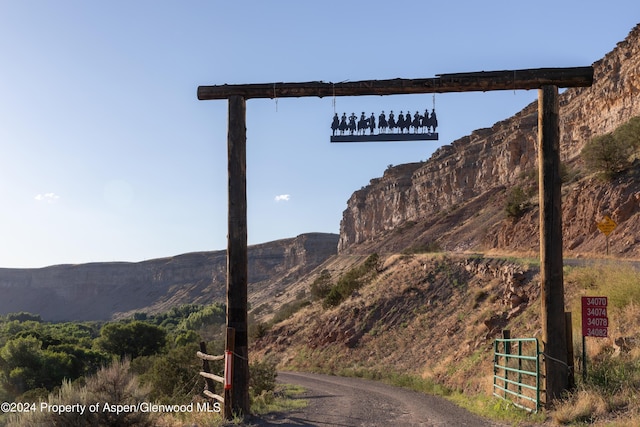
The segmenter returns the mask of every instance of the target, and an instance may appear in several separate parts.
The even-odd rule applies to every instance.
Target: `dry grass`
[[[144,412],[126,411],[122,412],[102,409],[104,404],[115,405],[134,405],[140,402],[148,401],[149,389],[141,386],[136,375],[131,372],[129,360],[125,360],[100,369],[95,375],[89,378],[84,386],[71,384],[68,380],[64,382],[59,392],[50,394],[48,398],[48,405],[84,405],[86,409],[91,405],[97,405],[98,410],[94,411],[87,410],[83,413],[77,410],[58,413],[46,411],[34,411],[16,414],[17,416],[11,417],[7,425],[13,427],[52,426],[80,427],[88,425],[105,426],[125,426],[148,427],[155,425],[154,414]]]
[[[170,415],[166,414],[161,416],[155,420],[154,427],[191,427],[195,426],[200,427],[219,427],[228,425],[220,414],[201,412],[194,412],[190,413],[187,413],[180,417],[176,415]],[[240,424],[241,420],[239,418],[231,421],[232,424]]]
[[[614,427],[640,426],[640,408],[637,403],[640,392],[640,313],[640,273],[627,263],[607,261],[592,266],[569,269],[565,275],[565,284],[569,305],[574,314],[573,319],[574,349],[576,355],[582,355],[581,336],[580,297],[584,295],[605,296],[609,298],[608,314],[609,320],[609,338],[587,338],[587,380],[579,382],[579,390],[573,393],[564,401],[558,404],[551,414],[554,421],[559,424],[606,426]]]
[[[640,305],[640,274],[636,268],[627,262],[613,262],[603,262],[587,267],[571,268],[565,277],[565,281],[569,286],[573,285],[578,292],[573,295],[575,299],[573,307],[579,309],[579,297],[583,295],[603,295],[608,296],[610,308],[621,309],[631,304]]]
[[[95,376],[88,378],[85,385],[73,384],[66,380],[58,392],[50,394],[45,401],[52,405],[85,405],[85,412],[64,412],[60,414],[39,410],[17,414],[9,418],[6,425],[12,427],[62,426],[67,427],[102,426],[171,427],[219,427],[230,424],[224,421],[221,413],[216,413],[214,407],[210,406],[208,411],[204,410],[204,399],[198,402],[203,406],[193,405],[194,410],[179,412],[150,412],[126,411],[118,414],[104,409],[104,404],[117,405],[134,405],[144,402],[152,402],[149,396],[150,390],[139,383],[138,378],[130,369],[129,360],[115,363],[99,370]],[[276,392],[266,392],[259,396],[260,402],[256,405],[257,411],[286,410],[300,407],[307,403],[301,399],[291,399],[298,392],[294,389],[283,389]],[[88,409],[91,404],[98,405],[98,410],[93,412]],[[231,424],[240,424],[243,420],[236,418]]]
[[[592,422],[596,419],[608,413],[609,409],[607,403],[603,397],[591,392],[585,391],[580,391],[558,405],[554,411],[552,417],[555,422],[559,424],[566,424],[580,422]]]

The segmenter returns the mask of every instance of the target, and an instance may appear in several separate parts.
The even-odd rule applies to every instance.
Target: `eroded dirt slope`
[[[337,373],[347,371],[356,372],[361,369],[419,374],[452,388],[485,389],[491,382],[492,369],[490,362],[493,340],[510,320],[513,325],[519,318],[524,333],[535,334],[532,330],[524,331],[530,322],[524,319],[537,315],[538,310],[528,310],[538,296],[537,269],[504,260],[473,257],[422,254],[418,255],[392,255],[382,261],[375,277],[338,307],[327,309],[318,301],[300,311],[293,317],[276,325],[254,344],[253,354],[257,357],[267,356],[276,359],[282,369],[314,369]]]

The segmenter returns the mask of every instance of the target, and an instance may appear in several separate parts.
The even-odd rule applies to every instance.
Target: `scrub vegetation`
[[[201,341],[206,341],[208,354],[222,354],[224,345],[223,333],[225,318],[225,306],[220,304],[206,305],[189,304],[173,308],[167,312],[155,315],[137,313],[130,319],[105,323],[93,322],[81,322],[51,323],[42,321],[39,315],[28,313],[15,313],[0,317],[0,400],[21,408],[36,409],[0,414],[0,425],[17,426],[50,425],[153,426],[179,426],[186,425],[213,426],[222,424],[221,414],[215,413],[213,402],[209,402],[211,412],[190,410],[178,414],[136,410],[119,413],[102,410],[80,414],[77,410],[62,414],[40,410],[40,404],[59,405],[89,405],[93,404],[130,405],[145,403],[170,406],[196,404],[205,409],[207,402],[202,394],[205,382],[199,375],[202,363],[196,356]],[[275,391],[276,366],[266,360],[249,365],[252,373],[251,396],[258,408],[278,406],[284,398]],[[212,372],[220,374],[223,370],[222,361],[210,362]],[[222,384],[216,384],[218,394],[222,394]]]

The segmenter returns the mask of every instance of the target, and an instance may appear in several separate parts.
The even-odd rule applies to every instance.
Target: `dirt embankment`
[[[283,369],[317,369],[338,374],[369,371],[407,373],[428,378],[455,389],[487,390],[492,378],[491,359],[493,340],[510,321],[513,326],[521,325],[523,329],[535,322],[528,321],[538,315],[538,307],[528,310],[538,295],[536,276],[537,269],[504,260],[423,254],[419,255],[393,255],[384,260],[377,275],[338,307],[325,309],[319,301],[304,309],[291,318],[277,325],[254,344],[252,355],[275,358]],[[521,333],[535,334],[530,330]]]

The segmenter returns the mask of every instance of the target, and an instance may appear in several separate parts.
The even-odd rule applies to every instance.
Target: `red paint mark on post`
[[[225,360],[224,383],[224,389],[229,391],[232,387],[232,365],[233,353],[227,349],[225,352]]]

